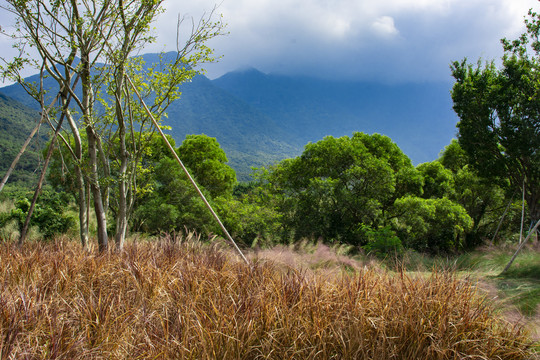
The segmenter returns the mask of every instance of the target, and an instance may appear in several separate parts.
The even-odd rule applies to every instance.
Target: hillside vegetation
[[[0,93],[0,177],[3,177],[6,172],[39,119],[39,113]],[[10,179],[10,183],[20,185],[32,184],[35,177],[34,173],[39,166],[39,155],[40,142],[42,146],[46,141],[43,136],[37,135],[27,150],[23,155]],[[43,134],[47,131],[42,129],[41,133]]]

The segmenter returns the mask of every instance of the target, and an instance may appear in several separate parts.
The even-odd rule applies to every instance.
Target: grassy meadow
[[[62,238],[50,243],[30,242],[20,249],[11,242],[0,243],[0,359],[464,359],[533,359],[538,357],[534,321],[538,307],[539,278],[538,267],[539,252],[528,249],[510,274],[500,278],[497,272],[510,253],[503,250],[486,251],[453,259],[434,259],[410,253],[401,261],[344,256],[338,248],[306,243],[296,248],[284,247],[249,252],[249,267],[222,243],[204,244],[191,235],[186,237],[165,237],[157,241],[130,242],[123,252],[101,254],[82,250],[77,242]]]

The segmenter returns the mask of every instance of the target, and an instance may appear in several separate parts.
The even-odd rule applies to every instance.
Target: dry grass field
[[[293,259],[290,251],[276,249],[250,254],[251,266],[246,265],[228,250],[216,245],[204,245],[194,239],[168,238],[159,241],[130,243],[122,253],[112,252],[101,255],[81,249],[78,243],[63,239],[47,244],[33,242],[19,248],[9,243],[0,243],[0,359],[466,359],[533,359],[537,357],[531,338],[526,329],[503,320],[488,297],[472,281],[450,272],[435,271],[426,276],[404,271],[388,271],[374,263],[359,263],[331,252],[328,248],[315,249],[315,261],[300,257]]]

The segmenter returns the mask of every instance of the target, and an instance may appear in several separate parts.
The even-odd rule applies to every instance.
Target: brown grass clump
[[[474,286],[447,273],[434,273],[430,278],[413,278],[404,273],[394,275],[365,268],[352,273],[324,274],[274,264],[270,261],[258,261],[249,267],[229,253],[214,246],[206,246],[193,242],[160,241],[155,243],[129,244],[123,253],[110,253],[100,256],[82,251],[76,243],[58,242],[47,245],[32,243],[21,249],[6,243],[0,245],[0,359],[462,359],[532,359],[529,341],[521,330],[498,320]]]

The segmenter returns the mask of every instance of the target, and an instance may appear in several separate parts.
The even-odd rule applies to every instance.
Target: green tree
[[[152,189],[143,195],[135,212],[134,224],[137,230],[152,233],[158,233],[164,231],[179,231],[186,228],[207,233],[219,231],[206,207],[178,164],[165,149],[163,140],[154,136],[151,142],[153,145],[149,153],[142,160],[146,168],[151,170],[150,176],[152,180],[149,185]],[[232,219],[228,211],[235,207],[224,203],[231,200],[232,190],[236,181],[236,175],[233,169],[226,164],[226,155],[215,138],[211,138],[205,135],[188,135],[176,151],[197,181],[206,198],[212,203],[219,202],[222,213]]]
[[[452,173],[454,187],[451,197],[452,200],[464,207],[464,208],[473,220],[473,227],[466,233],[463,246],[466,248],[473,248],[479,245],[487,238],[491,239],[496,229],[500,219],[510,199],[504,188],[495,182],[479,175],[477,170],[468,164],[468,156],[455,139],[442,151],[439,161],[442,165]],[[514,209],[512,209],[506,216],[504,220],[512,222],[513,218],[518,217]]]
[[[427,198],[436,198],[451,197],[454,191],[454,180],[451,171],[447,169],[438,161],[434,161],[432,162],[424,163],[417,166],[417,169],[423,177],[423,193],[422,197]]]
[[[261,176],[267,183],[282,215],[286,233],[297,239],[304,237],[321,237],[328,241],[335,240],[361,245],[367,242],[363,225],[376,228],[384,224],[395,200],[407,193],[420,193],[422,180],[410,161],[388,137],[377,134],[371,135],[355,132],[352,137],[333,138],[329,136],[318,142],[308,144],[300,157],[283,161]]]
[[[456,81],[451,92],[455,110],[460,119],[458,123],[460,145],[467,154],[471,163],[481,176],[488,178],[509,179],[512,189],[520,189],[525,185],[525,195],[531,220],[537,220],[540,216],[540,150],[540,70],[539,66],[540,44],[540,16],[529,10],[529,18],[525,22],[528,31],[515,41],[502,40],[504,51],[501,69],[497,68],[493,61],[482,66],[479,62],[476,66],[467,63],[466,59],[452,64],[452,74]]]
[[[153,177],[155,181],[154,190],[144,197],[135,211],[135,222],[137,226],[136,230],[154,234],[162,232],[181,231],[185,228],[207,233],[217,231],[216,227],[212,225],[213,221],[204,204],[190,183],[185,174],[175,160],[170,157],[164,157],[155,165]]]
[[[427,199],[411,196],[407,196],[396,200],[393,210],[395,213],[394,225],[404,242],[405,246],[421,251],[436,253],[462,249],[463,235],[470,230],[473,224],[472,220],[463,207],[447,198],[435,199]]]
[[[227,163],[227,156],[215,138],[203,135],[187,135],[185,139],[177,150],[177,152],[182,161],[191,171],[198,184],[202,186],[210,193],[212,197],[231,195],[236,182],[236,173]]]

